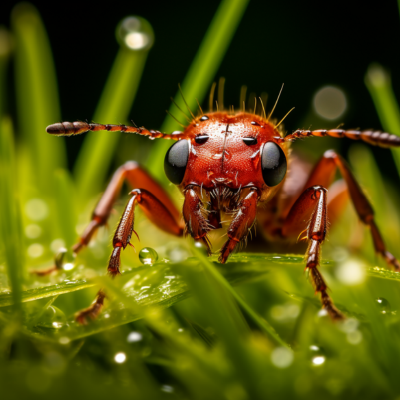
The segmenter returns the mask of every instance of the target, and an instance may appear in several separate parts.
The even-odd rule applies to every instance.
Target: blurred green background
[[[0,387],[6,398],[83,398],[92,397],[254,400],[268,397],[315,398],[399,398],[398,362],[400,354],[399,277],[374,255],[369,233],[357,220],[351,205],[330,233],[321,268],[338,307],[348,318],[343,324],[333,324],[322,311],[303,270],[304,247],[267,247],[259,234],[244,253],[235,254],[224,267],[184,239],[174,239],[158,231],[139,212],[134,225],[142,240],[122,255],[123,277],[114,281],[103,276],[111,248],[109,238],[127,199],[125,188],[109,221],[110,229],[101,229],[92,244],[76,258],[67,250],[62,269],[44,277],[31,272],[51,267],[61,247],[69,249],[85,226],[112,170],[130,158],[142,162],[160,179],[179,205],[182,196],[164,179],[162,167],[166,144],[131,135],[98,133],[63,139],[47,136],[45,126],[58,121],[91,120],[102,123],[127,123],[131,118],[140,126],[171,131],[179,127],[164,111],[171,108],[171,96],[183,105],[176,88],[180,82],[190,105],[195,108],[196,97],[207,110],[207,94],[212,82],[225,77],[225,104],[238,107],[241,85],[248,85],[248,97],[268,94],[267,109],[271,109],[282,83],[286,85],[274,115],[280,119],[292,106],[297,107],[285,121],[285,129],[334,127],[386,129],[400,135],[400,115],[393,93],[399,93],[399,14],[395,0],[367,8],[364,2],[270,2],[235,0],[221,2],[117,2],[100,7],[87,3],[0,3],[0,85]],[[322,138],[297,143],[292,147],[314,162],[329,148],[337,148],[345,155],[376,209],[376,218],[389,249],[400,258],[399,176],[390,150],[377,149],[345,140]],[[123,20],[122,32],[129,33],[129,14],[145,18],[141,29],[150,37],[153,29],[155,39],[153,48],[133,52],[116,40],[116,28]],[[109,295],[105,310],[98,319],[83,327],[74,322],[74,312],[89,305],[99,287],[105,287]],[[142,247],[153,247],[158,254],[158,262],[139,260]],[[219,232],[212,239],[218,249]]]

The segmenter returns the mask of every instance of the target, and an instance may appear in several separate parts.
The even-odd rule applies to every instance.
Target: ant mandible
[[[382,147],[400,146],[400,137],[381,132],[337,129],[323,130],[298,130],[284,136],[281,122],[277,124],[271,119],[272,111],[267,118],[264,107],[260,116],[254,112],[238,111],[213,111],[213,89],[210,98],[210,112],[204,113],[199,105],[200,115],[196,117],[189,109],[192,119],[184,131],[167,134],[139,127],[79,122],[56,123],[47,127],[47,133],[58,136],[68,136],[81,134],[90,131],[119,131],[139,134],[154,139],[159,138],[177,141],[166,152],[164,165],[167,178],[180,189],[184,195],[183,214],[183,226],[180,213],[163,188],[141,167],[131,160],[117,169],[95,209],[91,221],[73,250],[77,253],[88,244],[95,231],[106,223],[123,184],[126,179],[134,189],[113,237],[113,249],[108,266],[108,273],[113,277],[119,274],[121,252],[130,242],[134,227],[135,204],[139,205],[147,216],[158,228],[175,236],[190,235],[197,241],[202,241],[211,255],[211,246],[207,235],[212,230],[221,228],[221,211],[233,215],[227,234],[228,239],[220,250],[219,261],[224,264],[240,242],[246,239],[257,218],[268,239],[272,240],[283,239],[295,241],[303,232],[308,243],[306,254],[306,268],[309,272],[315,291],[320,293],[322,305],[333,320],[340,320],[345,317],[334,305],[327,291],[327,286],[319,270],[321,248],[327,234],[328,217],[340,214],[349,195],[360,220],[370,228],[375,249],[395,271],[400,271],[400,263],[387,249],[375,222],[373,209],[344,159],[333,150],[326,151],[314,168],[307,179],[302,178],[291,159],[289,149],[291,143],[299,138],[328,136],[362,141]],[[105,298],[105,292],[101,289],[90,307],[76,314],[77,322],[85,323],[88,317],[95,319],[100,312]],[[333,182],[337,168],[343,177],[328,199],[326,190]]]

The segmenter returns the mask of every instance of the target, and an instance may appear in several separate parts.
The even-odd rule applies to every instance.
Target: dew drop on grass
[[[143,265],[153,265],[158,259],[158,253],[153,249],[149,247],[144,247],[139,253],[139,259]]]
[[[38,325],[42,327],[54,329],[59,329],[66,325],[66,317],[63,311],[62,311],[58,308],[52,305],[46,309],[40,318]]]
[[[320,366],[324,364],[326,360],[326,358],[323,349],[315,345],[311,345],[309,348],[309,349],[311,356],[311,361],[313,366]]]
[[[194,247],[200,251],[201,251],[201,253],[207,256],[208,255],[206,246],[201,242],[200,241],[196,241],[194,244]]]
[[[115,362],[121,364],[125,362],[127,357],[126,358],[126,354],[122,352],[118,352],[120,353],[116,353],[114,357]]]
[[[167,258],[173,263],[178,263],[183,261],[189,257],[189,254],[187,249],[179,244],[180,243],[172,243],[167,247],[166,254]]]
[[[118,26],[116,31],[117,39],[119,43],[130,50],[137,51],[148,51],[152,46],[154,42],[154,33],[152,28],[149,22],[143,18],[135,16],[130,16],[123,19]]]
[[[382,297],[380,297],[376,299],[376,303],[379,309],[381,314],[385,315],[390,313],[391,309],[391,305],[390,305],[389,301]]]
[[[128,343],[132,343],[139,342],[143,339],[143,335],[139,332],[135,331],[131,331],[133,332],[130,332],[127,338]]]
[[[294,356],[292,351],[284,347],[278,347],[273,350],[271,354],[271,362],[278,368],[283,369],[288,367],[292,364]]]

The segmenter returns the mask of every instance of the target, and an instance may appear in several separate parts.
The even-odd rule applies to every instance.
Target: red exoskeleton
[[[282,128],[265,116],[247,112],[230,112],[224,111],[203,113],[200,108],[201,114],[193,119],[183,131],[166,134],[158,131],[123,125],[106,125],[82,122],[65,122],[47,126],[47,133],[63,136],[76,135],[89,131],[118,131],[134,133],[152,138],[169,139],[175,141],[165,156],[165,172],[170,181],[179,187],[184,196],[183,217],[162,187],[142,168],[135,162],[128,162],[117,169],[93,213],[92,220],[73,249],[76,253],[87,245],[97,228],[106,224],[115,201],[126,179],[132,187],[131,196],[118,225],[113,240],[113,249],[107,270],[112,277],[119,274],[121,252],[130,242],[134,227],[135,206],[139,205],[149,219],[159,228],[178,237],[189,233],[195,240],[202,241],[211,254],[208,232],[221,227],[221,211],[232,215],[225,242],[220,251],[219,261],[224,264],[240,242],[246,238],[257,219],[268,240],[296,240],[302,233],[308,244],[305,263],[316,292],[320,293],[322,305],[333,320],[344,319],[343,314],[336,308],[327,292],[327,286],[319,269],[321,248],[327,234],[328,220],[332,220],[340,213],[349,196],[361,221],[370,228],[375,249],[395,271],[400,271],[400,264],[394,256],[387,251],[381,235],[375,223],[373,209],[343,158],[332,150],[325,152],[308,177],[304,178],[290,156],[290,144],[298,138],[327,136],[359,140],[382,147],[400,146],[400,137],[381,132],[337,129],[325,130],[298,130],[284,136]],[[83,324],[88,317],[95,318],[101,309],[106,294],[101,290],[91,306],[77,314],[76,319]],[[327,195],[337,168],[343,177]]]

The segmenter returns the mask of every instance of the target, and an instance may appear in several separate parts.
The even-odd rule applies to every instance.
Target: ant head
[[[195,119],[184,131],[181,139],[170,147],[165,158],[165,172],[170,181],[178,185],[183,189],[191,185],[201,186],[207,190],[212,190],[219,186],[227,187],[232,190],[247,187],[257,187],[261,192],[268,188],[278,188],[285,177],[287,166],[287,150],[286,145],[279,132],[272,123],[257,115],[244,112],[230,115],[226,112],[215,112],[205,114]]]

